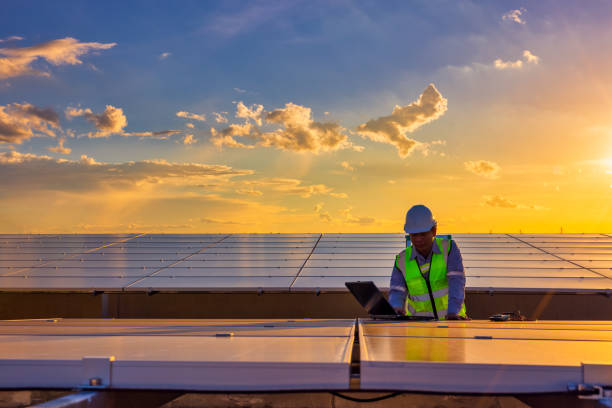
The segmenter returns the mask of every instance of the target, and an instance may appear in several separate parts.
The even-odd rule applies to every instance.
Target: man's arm
[[[447,314],[447,318],[452,319],[458,318],[458,314],[464,301],[465,295],[465,284],[466,282],[462,258],[460,251],[455,241],[451,241],[451,246],[447,263],[447,277],[449,284],[449,298]]]
[[[405,314],[405,305],[407,293],[407,288],[404,276],[395,263],[394,262],[394,266],[390,281],[389,302],[396,312],[403,315]]]

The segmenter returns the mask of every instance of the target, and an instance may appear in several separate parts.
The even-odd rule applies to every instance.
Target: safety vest
[[[419,266],[416,258],[411,260],[413,247],[409,246],[396,257],[396,266],[404,274],[408,291],[405,310],[407,315],[429,317],[433,317],[442,320],[446,317],[448,306],[449,283],[447,277],[447,260],[451,245],[450,239],[435,238],[435,242],[441,253],[432,253],[432,258],[430,263]],[[462,304],[459,315],[466,316],[465,304]],[[428,279],[424,277],[429,272]]]

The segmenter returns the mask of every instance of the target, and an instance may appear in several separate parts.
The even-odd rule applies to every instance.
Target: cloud
[[[221,113],[213,112],[213,114],[215,117],[215,122],[220,123],[228,123],[228,119]]]
[[[182,130],[173,129],[157,131],[127,132],[123,130],[128,124],[127,119],[122,109],[110,105],[106,105],[105,111],[99,114],[95,114],[91,109],[87,108],[86,109],[70,107],[66,109],[65,113],[66,117],[70,120],[76,117],[83,117],[88,121],[93,124],[98,132],[90,132],[86,135],[90,138],[100,138],[109,136],[115,134],[127,137],[146,137],[163,140],[167,140],[170,136],[182,133]]]
[[[120,132],[121,135],[126,136],[149,137],[157,139],[165,140],[175,134],[179,134],[183,131],[174,129],[157,131],[133,132]]]
[[[318,214],[319,218],[326,222],[332,222],[332,218],[328,211],[324,210],[323,209],[323,203],[319,203],[315,205],[315,212]]]
[[[488,178],[493,179],[498,178],[498,174],[500,170],[500,166],[494,162],[483,160],[476,161],[470,161],[464,162],[464,165],[467,170],[477,175]]]
[[[522,25],[526,24],[522,16],[526,11],[526,9],[522,8],[518,9],[517,9],[509,11],[502,16],[502,20],[512,21]]]
[[[353,215],[352,212],[352,207],[349,207],[341,211],[341,213],[344,218],[345,222],[363,225],[368,225],[372,224],[376,222],[376,219],[372,217],[363,216],[359,217]]]
[[[30,75],[51,76],[48,72],[40,71],[33,68],[32,65],[37,59],[43,59],[49,63],[56,66],[63,65],[79,65],[83,62],[78,58],[91,51],[109,49],[115,46],[117,43],[99,43],[95,42],[83,43],[71,37],[54,40],[29,47],[17,48],[0,48],[0,55],[5,57],[0,59],[0,79],[4,79],[24,75]]]
[[[232,225],[250,225],[250,223],[239,222],[235,221],[225,220],[213,218],[200,218],[195,221],[197,221],[208,224],[213,224]]]
[[[404,106],[400,106],[396,105],[391,115],[377,118],[360,125],[357,128],[357,133],[374,141],[394,145],[398,150],[399,156],[404,158],[410,155],[415,149],[424,144],[407,137],[405,133],[414,131],[425,124],[435,120],[442,116],[447,111],[447,99],[443,97],[433,84],[429,84],[428,86],[416,101]]]
[[[512,61],[504,61],[500,59],[496,59],[494,62],[494,67],[501,70],[508,69],[517,69],[522,68],[523,64],[523,61],[519,59],[520,60]]]
[[[0,105],[0,143],[11,143],[20,144],[25,140],[35,137],[46,136],[55,137],[55,133],[52,129],[60,129],[59,122],[59,116],[55,111],[50,108],[41,108],[28,103],[12,103],[14,104]]]
[[[344,161],[340,163],[342,168],[343,168],[349,171],[354,171],[354,167],[353,167],[346,161]]]
[[[180,111],[176,113],[177,118],[178,117],[195,120],[200,121],[206,121],[206,119],[205,115],[201,114],[202,115],[198,114],[191,113],[184,111]]]
[[[48,147],[47,150],[57,153],[66,155],[71,153],[72,150],[70,148],[64,147],[65,138],[60,138],[58,141],[58,146]]]
[[[167,58],[173,54],[169,52],[164,52],[160,54],[159,57],[160,60],[163,60]]]
[[[517,209],[543,210],[546,208],[536,205],[528,205],[516,203],[504,197],[499,195],[493,196],[483,196],[483,204],[487,206],[500,208]]]
[[[196,143],[197,143],[198,140],[194,138],[193,134],[186,134],[183,139],[183,144],[186,145],[190,145]]]
[[[280,14],[290,8],[294,7],[293,2],[250,1],[244,7],[240,7],[236,12],[224,14],[216,14],[206,25],[205,29],[223,37],[231,37],[251,31],[264,24],[279,21]]]
[[[192,185],[213,180],[220,180],[225,182],[233,177],[251,175],[255,172],[251,170],[242,170],[223,165],[212,165],[193,163],[174,163],[163,160],[149,160],[134,162],[115,163],[99,162],[92,158],[84,155],[78,160],[57,159],[44,155],[38,155],[12,151],[0,153],[0,172],[3,176],[0,180],[0,190],[12,194],[19,190],[24,192],[46,190],[85,192],[103,189],[129,190],[147,185],[152,186],[167,184],[180,185]]]
[[[524,60],[519,59],[515,61],[504,61],[501,59],[496,59],[493,64],[495,68],[500,70],[511,69],[519,69],[523,67],[525,63],[529,64],[533,64],[535,65],[539,64],[540,58],[532,53],[528,50],[524,50],[522,55]]]
[[[124,129],[127,125],[127,120],[121,108],[117,108],[111,105],[106,105],[105,111],[99,114],[94,114],[91,109],[69,108],[66,111],[66,117],[69,119],[82,116],[88,121],[92,123],[99,132],[93,133],[89,133],[89,137],[107,137],[113,134],[122,134]]]
[[[0,43],[7,42],[17,41],[24,40],[24,38],[20,36],[11,36],[0,39]]]
[[[239,93],[246,93],[247,91],[243,89],[236,87],[234,87],[233,90]]]
[[[195,128],[194,124],[190,123],[186,123],[185,125],[187,128],[191,128],[191,129]]]
[[[263,192],[253,189],[255,188],[250,187],[250,188],[237,189],[236,192],[236,193],[244,195],[259,196],[263,195]]]
[[[247,107],[242,101],[238,101],[236,108],[237,110],[235,116],[238,118],[249,119],[253,120],[257,125],[262,126],[263,105],[257,104],[252,105],[251,107]]]
[[[540,58],[539,57],[534,55],[528,50],[524,50],[523,52],[523,56],[526,62],[529,63],[538,64],[540,60]]]
[[[253,129],[253,125],[249,122],[245,122],[244,124],[232,124],[218,132],[215,128],[211,128],[211,137],[210,139],[212,143],[220,148],[224,146],[240,148],[254,148],[254,145],[246,145],[235,140],[234,137],[238,137],[251,136],[251,130]]]
[[[301,180],[288,178],[264,178],[256,180],[244,180],[239,183],[248,188],[268,189],[269,190],[286,194],[297,195],[303,198],[309,198],[315,195],[328,195],[340,198],[345,198],[347,197],[345,193],[335,193],[332,187],[321,184],[303,185]]]
[[[102,224],[79,223],[75,226],[78,231],[82,231],[100,233],[104,232],[109,233],[117,233],[117,231],[150,232],[165,232],[169,230],[180,230],[191,229],[195,228],[193,224],[154,224],[132,223]]]
[[[283,109],[276,109],[266,115],[266,123],[272,123],[281,124],[284,128],[273,132],[267,132],[262,134],[260,144],[264,146],[271,146],[282,150],[318,152],[336,150],[346,148],[350,146],[347,136],[343,133],[344,129],[340,125],[330,122],[324,123],[312,121],[311,109],[306,107],[291,103],[287,103]]]
[[[251,148],[258,146],[268,147],[297,152],[309,152],[317,154],[321,152],[350,148],[361,151],[363,147],[353,145],[349,140],[342,127],[334,123],[321,123],[313,120],[310,108],[291,103],[287,103],[284,108],[276,109],[271,112],[264,112],[263,105],[253,105],[249,108],[239,101],[236,116],[245,119],[244,124],[233,124],[222,130],[211,129],[211,142],[219,147],[226,146],[232,147]],[[278,129],[265,132],[260,130],[255,124],[261,124],[265,121],[268,125],[281,125]],[[247,144],[237,141],[234,137],[241,137],[251,139],[255,144]]]

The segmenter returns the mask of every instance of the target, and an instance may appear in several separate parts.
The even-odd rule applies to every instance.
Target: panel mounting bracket
[[[82,374],[83,382],[80,388],[83,389],[101,389],[110,388],[112,384],[112,364],[115,360],[115,356],[97,357],[86,357],[88,356],[82,358]]]

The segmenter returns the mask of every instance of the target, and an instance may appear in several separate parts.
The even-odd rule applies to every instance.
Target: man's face
[[[419,233],[409,234],[412,245],[424,256],[428,255],[432,248],[434,239],[436,234],[436,225],[430,231]]]

